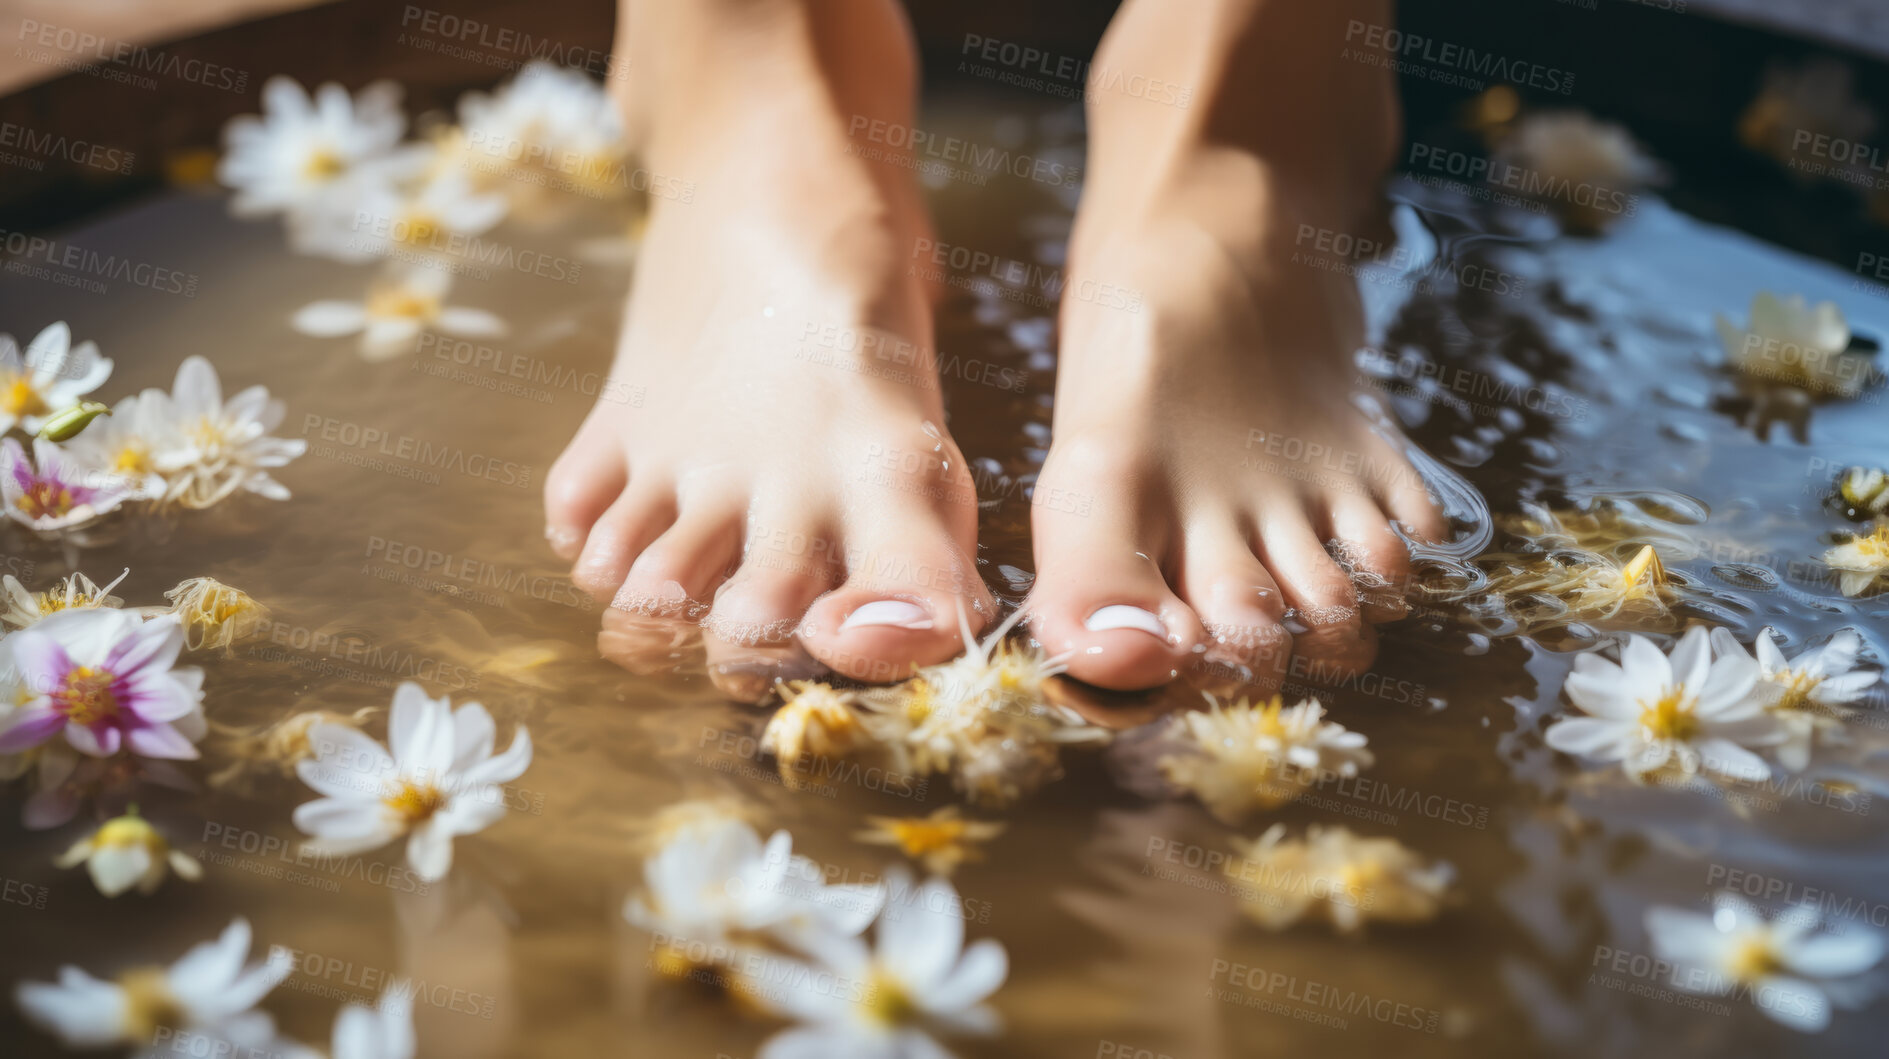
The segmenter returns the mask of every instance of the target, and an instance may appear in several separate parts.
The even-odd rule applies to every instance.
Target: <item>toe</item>
[[[598,420],[588,420],[556,461],[546,477],[544,493],[546,537],[557,556],[569,561],[577,558],[592,527],[624,491],[628,473],[622,448]]]
[[[1286,625],[1293,638],[1294,659],[1289,671],[1292,676],[1314,686],[1331,686],[1364,671],[1375,655],[1375,630],[1362,620],[1352,581],[1327,552],[1302,509],[1296,507],[1260,525],[1261,559],[1278,583],[1289,608]]]
[[[1192,521],[1182,551],[1180,581],[1182,597],[1197,614],[1206,633],[1205,650],[1188,672],[1188,680],[1195,686],[1221,695],[1247,690],[1262,694],[1276,693],[1284,679],[1293,641],[1281,622],[1286,609],[1280,589],[1255,554],[1230,512],[1215,512]]]
[[[709,679],[724,693],[740,701],[757,702],[767,697],[777,679],[800,679],[815,676],[818,665],[793,636],[813,602],[837,582],[837,567],[826,560],[819,533],[809,531],[775,532],[765,528],[776,523],[759,520],[750,523],[741,567],[717,590],[703,629]]]
[[[1033,520],[1037,575],[1027,606],[1035,636],[1052,655],[1068,655],[1068,673],[1076,679],[1112,690],[1141,690],[1169,682],[1193,662],[1205,638],[1198,616],[1171,590],[1153,556],[1162,554],[1145,541],[1134,514],[1142,506],[1130,495],[1103,496],[1081,510],[1065,510],[1053,504],[1037,504]],[[1081,476],[1084,481],[1110,481],[1108,477]]]
[[[1406,533],[1421,540],[1437,542],[1448,541],[1450,534],[1449,526],[1419,474],[1399,458],[1400,472],[1374,484],[1377,503],[1381,510],[1402,526]]]
[[[735,565],[740,546],[745,507],[733,496],[693,498],[683,502],[677,520],[635,558],[620,589],[610,603],[612,607],[639,613],[696,617],[705,616],[711,594]]]
[[[1409,585],[1410,568],[1407,546],[1392,530],[1385,514],[1374,502],[1364,497],[1346,495],[1333,499],[1329,519],[1341,566],[1349,567],[1365,620],[1376,624],[1401,619],[1409,610],[1405,600]]]
[[[988,624],[995,607],[979,577],[966,545],[956,541],[940,522],[867,538],[857,547],[848,546],[846,582],[810,606],[799,632],[799,640],[814,657],[837,673],[857,680],[879,683],[905,679],[918,666],[931,665],[958,656],[965,648],[959,617],[961,611],[973,636]]]
[[[673,492],[668,483],[651,476],[641,477],[618,497],[590,527],[571,573],[573,582],[604,604],[610,602],[624,583],[632,564],[648,545],[666,531],[675,519],[676,507]]]

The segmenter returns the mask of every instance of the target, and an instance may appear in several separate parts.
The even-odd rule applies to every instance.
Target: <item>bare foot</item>
[[[914,62],[901,14],[881,0],[743,4],[735,27],[695,25],[727,15],[718,0],[696,5],[635,5],[636,17],[676,24],[636,29],[664,47],[645,61],[631,91],[650,108],[629,115],[651,170],[693,182],[692,200],[655,199],[612,374],[643,392],[641,407],[600,401],[546,479],[547,536],[582,587],[624,612],[702,621],[709,660],[777,655],[794,641],[834,671],[862,680],[892,680],[960,651],[957,611],[963,605],[980,628],[991,607],[973,564],[976,497],[962,457],[947,433],[930,351],[931,319],[924,293],[900,266],[925,220],[908,168],[855,155],[849,129],[861,118],[910,125]]]
[[[1276,96],[1265,115],[1248,113],[1253,85],[1214,82],[1231,74],[1210,60],[1215,41],[1194,48],[1172,38],[1190,20],[1136,0],[1123,10],[1103,47],[1110,65],[1198,87],[1203,109],[1195,114],[1103,92],[1090,95],[1090,175],[1070,251],[1070,291],[1129,292],[1129,296],[1064,299],[1053,441],[1038,488],[1085,502],[1037,505],[1032,513],[1037,576],[1030,603],[1036,635],[1052,653],[1070,651],[1069,674],[1102,687],[1136,690],[1191,673],[1209,684],[1327,683],[1368,666],[1376,651],[1373,623],[1401,618],[1409,557],[1391,521],[1420,537],[1440,537],[1447,529],[1400,444],[1352,403],[1350,357],[1362,341],[1361,310],[1353,279],[1292,261],[1302,224],[1357,235],[1374,221],[1370,205],[1396,121],[1387,86],[1342,81],[1330,94],[1356,105],[1349,126],[1282,128],[1274,113],[1298,105]],[[1212,18],[1192,22],[1230,37],[1242,60],[1266,65],[1286,34],[1259,29],[1249,42]],[[1291,143],[1295,161],[1275,163],[1272,142]],[[1301,82],[1299,95],[1318,95],[1325,87]],[[1190,7],[1254,6],[1187,0]]]

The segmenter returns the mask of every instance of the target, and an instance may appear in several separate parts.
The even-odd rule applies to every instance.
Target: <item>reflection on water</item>
[[[921,817],[959,801],[948,785],[872,769],[837,769],[789,789],[761,745],[765,714],[744,703],[814,671],[793,649],[763,644],[711,659],[692,626],[595,608],[542,543],[538,485],[595,394],[616,338],[624,266],[592,263],[566,274],[461,277],[453,297],[508,322],[509,338],[423,340],[411,355],[369,364],[347,342],[296,334],[288,318],[311,300],[359,297],[358,272],[285,253],[275,228],[229,220],[221,199],[180,192],[100,220],[68,238],[200,276],[195,298],[126,285],[105,294],[21,279],[0,291],[0,321],[17,333],[63,317],[117,359],[116,389],[165,384],[187,354],[209,355],[232,388],[262,381],[291,406],[282,434],[307,440],[308,454],[280,473],[294,500],[225,503],[85,553],[88,573],[132,569],[115,593],[140,606],[192,576],[242,588],[270,611],[254,636],[202,662],[215,734],[195,790],[139,789],[140,811],[205,866],[204,880],[109,902],[50,862],[77,837],[5,819],[7,893],[46,897],[4,904],[6,980],[48,976],[62,961],[100,969],[167,960],[243,913],[262,947],[293,951],[296,971],[266,1005],[300,1039],[323,1040],[338,1002],[369,1003],[391,977],[418,979],[417,1027],[429,1055],[750,1055],[779,1022],[731,1015],[726,998],[660,977],[649,940],[619,914],[641,876],[636,841],[654,812],[685,799],[724,799],[843,882],[883,879],[896,851],[853,839],[873,817]],[[1889,849],[1875,804],[1885,743],[1876,700],[1814,774],[1743,788],[1632,786],[1616,773],[1586,773],[1542,743],[1573,654],[1620,627],[1575,616],[1539,641],[1509,636],[1518,621],[1429,606],[1386,633],[1376,669],[1338,688],[1302,681],[1347,728],[1368,735],[1376,763],[1238,831],[1251,841],[1272,821],[1388,836],[1454,870],[1458,901],[1426,926],[1371,925],[1357,938],[1315,925],[1270,934],[1240,919],[1241,890],[1217,868],[1234,834],[1194,804],[1117,783],[1119,764],[1084,746],[1064,751],[1066,776],[1002,815],[1009,825],[954,871],[953,884],[980,912],[971,936],[1001,938],[1011,955],[1002,1038],[958,1044],[965,1056],[1348,1054],[1773,1052],[1798,1042],[1746,1003],[1689,1004],[1646,968],[1648,905],[1706,910],[1711,892],[1733,886],[1774,910],[1806,900],[1848,925],[1889,926]],[[1429,557],[1443,576],[1484,576],[1469,560],[1551,511],[1566,545],[1622,563],[1650,542],[1681,593],[1680,612],[1728,626],[1747,644],[1768,624],[1794,647],[1854,628],[1870,658],[1889,656],[1883,597],[1844,598],[1817,560],[1847,525],[1825,503],[1841,468],[1884,462],[1881,390],[1807,408],[1807,444],[1754,433],[1727,404],[1748,395],[1721,365],[1714,313],[1739,317],[1760,288],[1835,300],[1857,332],[1882,334],[1885,304],[1837,272],[1643,201],[1637,215],[1595,241],[1548,240],[1543,219],[1406,185],[1397,218],[1410,258],[1363,273],[1376,339],[1358,379],[1461,484],[1448,491],[1472,544]],[[454,873],[433,885],[404,869],[397,845],[337,864],[299,858],[288,812],[309,793],[267,759],[278,721],[318,710],[380,732],[393,687],[407,679],[531,729],[535,764],[507,790],[508,817],[456,845]],[[1046,448],[1055,363],[1049,298],[984,278],[958,277],[939,312],[939,349],[1002,371],[945,373],[951,425],[980,485],[982,567],[995,595],[1013,605],[1029,590],[1028,495]],[[941,234],[1003,257],[1057,267],[1070,204],[1022,183],[934,189]],[[601,207],[556,224],[492,235],[573,263],[598,229],[624,223]],[[1110,727],[1131,728],[1192,693],[1167,701],[1075,695],[1069,704]],[[1817,1047],[1861,1053],[1883,1020],[1880,1011],[1840,1014]],[[10,566],[37,589],[70,572],[56,552],[23,549]],[[1044,155],[1077,147],[1066,114],[1043,121]]]

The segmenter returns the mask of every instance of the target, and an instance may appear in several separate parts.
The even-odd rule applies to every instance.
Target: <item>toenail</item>
[[[893,599],[884,599],[867,603],[852,611],[841,625],[840,630],[865,626],[887,626],[913,630],[926,630],[933,627],[933,619],[926,609],[908,601]]]
[[[1168,630],[1159,617],[1152,612],[1134,606],[1117,604],[1105,606],[1096,610],[1085,621],[1085,628],[1093,632],[1121,629],[1134,629],[1146,632],[1164,641],[1168,638]]]

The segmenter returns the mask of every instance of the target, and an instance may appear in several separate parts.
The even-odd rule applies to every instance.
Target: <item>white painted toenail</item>
[[[1146,632],[1165,641],[1169,632],[1158,616],[1146,610],[1134,606],[1117,604],[1099,608],[1088,617],[1084,624],[1089,631],[1106,631],[1120,629],[1134,629]]]
[[[888,626],[913,630],[926,630],[933,627],[932,617],[924,608],[904,600],[886,599],[869,602],[852,611],[840,627],[841,631],[851,628],[866,626]]]

